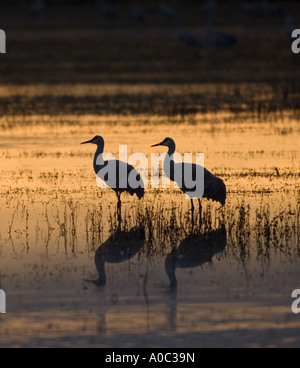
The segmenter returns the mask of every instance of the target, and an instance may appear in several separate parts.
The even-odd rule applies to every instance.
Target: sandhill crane
[[[249,1],[245,0],[242,7],[245,13],[250,16],[254,18],[260,18],[266,16],[281,16],[285,15],[283,9],[279,6],[272,3],[268,0],[261,0],[263,1],[259,5],[255,5]]]
[[[202,206],[200,198],[204,197],[218,202],[224,207],[226,200],[226,187],[223,181],[219,178],[215,176],[206,169],[194,164],[186,163],[174,163],[174,155],[176,148],[174,140],[170,138],[165,138],[165,140],[160,143],[154,145],[151,147],[163,146],[169,149],[164,161],[164,169],[165,175],[172,181],[176,181],[179,172],[182,182],[177,183],[182,191],[188,195],[191,201],[192,213],[192,219],[193,221],[194,207],[193,199],[198,198],[200,217],[202,220]],[[204,190],[201,197],[198,196],[199,193],[196,187],[190,189],[185,180],[185,173],[191,173],[192,177],[198,180],[197,175],[200,171],[199,168],[203,169],[204,177]]]
[[[227,236],[225,226],[219,229],[200,234],[191,234],[181,242],[177,249],[175,249],[166,257],[165,264],[165,270],[170,282],[171,289],[175,289],[177,286],[176,269],[179,268],[183,269],[188,268],[193,268],[202,266],[207,263],[212,261],[212,258],[218,254],[222,253],[226,249],[227,243]]]
[[[292,36],[292,34],[295,29],[294,23],[294,19],[292,15],[288,15],[285,19],[285,32],[288,38],[291,38]]]
[[[142,179],[140,175],[134,167],[124,162],[117,160],[112,160],[104,161],[103,157],[104,147],[104,141],[103,137],[99,136],[95,136],[94,138],[80,144],[89,144],[89,143],[97,145],[97,149],[94,158],[93,164],[95,172],[99,178],[109,186],[116,193],[118,200],[118,212],[120,217],[121,205],[121,194],[125,192],[129,193],[132,197],[135,193],[140,200],[144,195],[144,184]],[[133,177],[136,179],[137,187],[133,188],[129,182],[129,177]]]
[[[229,48],[237,44],[237,40],[235,36],[221,32],[216,31],[213,29],[211,21],[208,21],[205,28],[205,37],[206,41],[217,48]]]
[[[148,20],[148,16],[146,11],[143,7],[139,6],[134,6],[132,10],[132,16],[135,20],[143,22]]]
[[[119,264],[131,259],[140,252],[145,242],[145,230],[143,226],[138,228],[134,228],[129,231],[122,231],[118,230],[107,240],[98,248],[95,254],[95,263],[99,277],[96,281],[89,280],[85,280],[94,284],[99,287],[106,285],[106,281],[105,264],[108,263]]]
[[[118,13],[116,9],[106,4],[104,1],[100,0],[96,0],[96,4],[98,8],[102,15],[103,15],[107,18],[117,18],[119,14]]]
[[[200,10],[201,14],[206,16],[211,15],[216,11],[217,5],[216,0],[207,0],[205,4],[203,4]]]
[[[174,20],[179,18],[179,14],[176,9],[164,3],[160,3],[159,7],[159,11],[161,15],[168,19]]]
[[[243,0],[242,8],[245,13],[249,16],[253,17],[254,18],[260,18],[264,16],[264,14],[263,10],[261,6],[258,6],[246,0],[244,2]]]
[[[262,9],[265,15],[270,16],[283,16],[284,14],[284,13],[283,9],[279,6],[272,3],[268,0],[263,0],[262,3]]]
[[[42,13],[44,9],[45,4],[45,0],[35,0],[31,6],[30,9],[30,15],[33,17],[39,17]]]
[[[182,42],[184,44],[189,46],[201,48],[203,47],[203,43],[201,39],[195,34],[189,31],[188,31],[181,27],[180,26],[177,30],[177,36],[178,40]]]

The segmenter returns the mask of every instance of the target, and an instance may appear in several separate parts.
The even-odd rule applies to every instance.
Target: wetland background
[[[30,11],[31,1],[0,1],[0,27],[7,33],[7,54],[0,54],[0,165],[1,178],[0,201],[0,287],[7,292],[7,315],[0,315],[0,347],[263,347],[298,347],[300,319],[291,312],[291,292],[299,287],[300,226],[299,103],[299,56],[291,53],[291,40],[286,33],[285,19],[293,13],[295,29],[300,16],[300,6],[296,1],[275,2],[285,10],[282,14],[251,15],[243,10],[241,1],[219,1],[215,10],[207,14],[201,1],[173,1],[168,3],[178,11],[177,17],[167,17],[159,10],[159,2],[108,1],[116,16],[110,17],[92,1],[47,1],[39,15]],[[123,196],[122,228],[118,230],[115,194],[97,189],[92,163],[95,148],[78,145],[98,133],[105,138],[107,152],[118,153],[119,144],[128,144],[130,152],[152,153],[151,145],[169,136],[176,140],[178,152],[205,152],[205,167],[225,181],[228,189],[227,205],[221,210],[216,204],[204,201],[204,221],[191,231],[189,201],[178,191],[147,190],[143,201]],[[205,24],[210,18],[215,29],[235,35],[239,43],[232,48],[217,48],[204,42]],[[179,26],[203,39],[203,47],[192,47],[180,41],[178,33]],[[141,5],[147,16],[143,21],[131,10]],[[261,1],[251,3],[260,7]]]

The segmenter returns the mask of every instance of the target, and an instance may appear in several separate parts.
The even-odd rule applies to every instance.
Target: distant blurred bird
[[[263,0],[262,3],[262,9],[265,15],[268,16],[283,16],[284,14],[284,10],[279,6],[272,3],[268,0]]]
[[[84,280],[94,284],[99,287],[106,286],[106,280],[105,263],[119,264],[131,259],[140,252],[144,244],[145,240],[145,230],[143,227],[139,227],[139,228],[128,231],[122,231],[118,230],[107,240],[98,248],[95,254],[95,263],[99,277],[96,281],[88,280]]]
[[[201,48],[203,47],[203,43],[199,36],[198,36],[195,34],[186,30],[182,27],[179,27],[177,30],[177,37],[179,41],[188,46],[196,47]]]
[[[42,13],[44,9],[45,5],[45,0],[35,0],[32,4],[30,8],[30,15],[33,17],[39,17]]]
[[[220,229],[204,233],[194,234],[193,233],[181,242],[177,249],[173,250],[166,258],[165,263],[165,270],[170,282],[170,289],[176,289],[177,285],[176,271],[177,267],[182,269],[200,267],[207,263],[211,262],[213,257],[225,251],[227,244],[227,236],[225,226]]]
[[[249,16],[255,18],[260,18],[264,16],[264,14],[263,10],[261,6],[258,6],[246,0],[244,0],[242,6],[243,11]]]
[[[164,3],[160,3],[159,6],[159,11],[161,15],[168,19],[174,20],[179,18],[179,14],[176,9]]]
[[[132,10],[132,18],[138,21],[139,21],[143,22],[148,20],[148,15],[146,11],[143,7],[139,6],[134,6]]]
[[[294,25],[294,17],[292,15],[288,15],[285,19],[285,31],[286,35],[288,38],[292,38],[292,35],[293,31],[297,28]]]
[[[104,1],[100,0],[96,0],[96,3],[97,7],[101,13],[103,15],[107,18],[117,18],[119,15],[117,11],[117,10],[110,6],[105,3]]]
[[[209,16],[210,16],[215,12],[217,7],[217,3],[216,0],[207,0],[205,4],[201,7],[200,11],[202,15]]]
[[[112,160],[104,161],[103,157],[104,147],[104,141],[103,137],[99,136],[95,136],[94,138],[81,144],[85,144],[90,144],[89,143],[97,145],[97,149],[94,158],[93,164],[96,175],[104,182],[116,193],[118,200],[118,209],[120,212],[121,206],[121,194],[125,192],[129,193],[132,197],[135,193],[140,200],[144,195],[144,184],[142,179],[140,175],[134,167],[124,162],[117,160]],[[135,178],[135,184],[139,185],[136,187],[131,187],[129,177]]]
[[[260,18],[266,16],[273,16],[271,17],[279,16],[283,16],[284,14],[284,10],[279,6],[274,4],[269,0],[262,0],[260,4],[261,5],[256,5],[246,0],[243,3],[243,9],[246,14],[254,18]]]
[[[206,41],[217,48],[229,48],[237,44],[237,40],[235,36],[228,34],[216,31],[213,29],[211,21],[208,21],[205,28],[205,37]]]

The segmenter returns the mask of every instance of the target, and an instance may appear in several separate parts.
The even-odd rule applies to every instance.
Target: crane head
[[[165,138],[162,142],[154,145],[151,147],[164,146],[169,147],[173,145],[174,145],[174,143],[173,139],[169,138]]]
[[[104,141],[103,137],[99,136],[95,136],[95,137],[88,141],[80,143],[83,144],[90,144],[88,143],[99,145],[97,146],[102,145],[104,145]]]

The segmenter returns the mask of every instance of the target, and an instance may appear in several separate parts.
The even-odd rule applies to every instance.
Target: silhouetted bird
[[[272,3],[268,0],[263,0],[262,3],[262,7],[263,11],[266,16],[272,16],[274,17],[279,16],[283,16],[284,14],[284,10],[279,6]]]
[[[45,4],[45,0],[38,0],[34,1],[30,8],[30,15],[33,17],[39,17],[42,13],[44,9]]]
[[[93,163],[95,172],[100,179],[107,184],[110,188],[114,190],[117,196],[118,200],[118,208],[121,209],[121,194],[125,192],[129,193],[132,197],[135,193],[140,200],[144,195],[144,184],[142,179],[140,175],[134,167],[124,162],[117,160],[112,160],[104,161],[103,157],[104,145],[104,141],[103,137],[99,136],[95,136],[94,138],[81,144],[86,144],[91,143],[97,145],[97,149],[95,154]],[[130,177],[134,181],[134,185],[131,185]]]
[[[292,38],[292,34],[295,29],[294,20],[293,16],[292,15],[288,15],[285,19],[285,32],[288,38]]]
[[[135,6],[132,10],[132,15],[133,19],[137,20],[138,21],[144,22],[148,20],[148,15],[146,11],[143,7],[139,6]]]
[[[245,13],[250,16],[254,18],[259,18],[267,16],[275,17],[276,16],[284,16],[284,10],[279,6],[272,3],[271,1],[267,0],[262,0],[260,4],[256,5],[246,0],[245,0],[242,7]]]
[[[159,11],[161,15],[168,19],[174,20],[179,18],[179,14],[176,9],[164,3],[160,3],[159,7]]]
[[[117,18],[119,15],[116,9],[106,4],[104,1],[100,0],[96,0],[96,4],[98,8],[102,15],[103,15],[107,18]]]
[[[217,48],[229,48],[237,44],[237,40],[235,36],[221,32],[215,31],[212,26],[212,24],[209,20],[206,25],[205,32],[205,37],[206,41]]]
[[[202,213],[202,207],[200,198],[204,197],[211,200],[219,202],[224,206],[226,201],[226,187],[223,181],[219,178],[215,176],[206,169],[201,167],[201,166],[190,163],[174,163],[174,155],[176,148],[174,140],[170,138],[166,138],[165,140],[158,144],[151,146],[153,147],[160,146],[164,146],[169,148],[168,152],[164,161],[164,169],[165,175],[171,180],[176,182],[178,177],[180,177],[182,181],[177,183],[181,190],[188,195],[191,200],[192,209],[192,213],[194,213],[194,208],[193,199],[198,198],[200,214]],[[200,182],[203,178],[204,180],[204,187],[200,194],[196,184],[192,189],[187,185],[187,181],[190,183],[195,180]],[[204,178],[197,177],[197,175],[203,171]]]
[[[203,47],[203,43],[201,39],[195,34],[184,29],[184,28],[181,27],[177,29],[177,37],[179,41],[188,46],[196,47],[201,48]]]
[[[243,0],[242,8],[245,13],[253,18],[260,18],[264,16],[264,12],[261,6],[258,6],[246,0],[244,2]]]
[[[205,4],[201,6],[201,7],[200,11],[202,15],[208,16],[212,16],[215,11],[216,11],[217,5],[216,0],[207,0]]]

